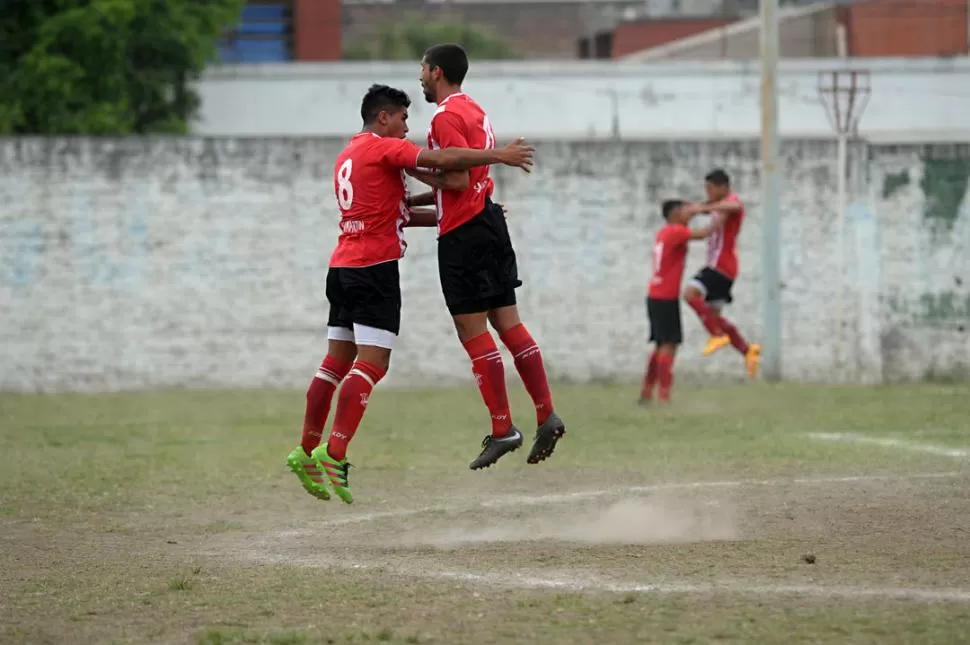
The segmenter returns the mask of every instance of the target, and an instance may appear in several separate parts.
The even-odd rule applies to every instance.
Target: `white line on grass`
[[[583,580],[541,577],[530,574],[498,574],[463,571],[432,570],[410,571],[379,565],[348,563],[339,566],[362,570],[377,569],[400,576],[458,581],[462,583],[487,586],[527,589],[554,589],[563,591],[655,594],[706,594],[727,593],[776,596],[809,596],[825,598],[874,599],[902,600],[932,602],[970,602],[970,590],[947,588],[939,589],[896,587],[854,587],[850,586],[754,584],[735,581],[724,581],[709,583],[688,583],[674,582],[649,584],[612,581],[585,576]]]
[[[837,442],[867,444],[883,447],[957,458],[965,458],[970,456],[970,451],[937,445],[912,442],[900,439],[885,437],[876,437],[855,433],[808,433],[808,437],[815,440]]]
[[[520,505],[565,504],[580,500],[628,494],[683,490],[695,490],[724,488],[797,486],[848,483],[952,478],[966,475],[960,472],[944,472],[940,473],[922,473],[906,475],[865,475],[784,479],[747,480],[665,483],[553,494],[512,496],[459,505],[436,505],[417,508],[367,513],[325,520],[319,525],[334,526],[361,523],[433,513],[451,513],[466,512],[481,508],[492,508]]]

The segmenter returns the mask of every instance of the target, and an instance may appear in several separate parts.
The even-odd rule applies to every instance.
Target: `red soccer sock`
[[[364,361],[357,360],[344,381],[339,392],[335,417],[327,448],[329,456],[336,460],[345,459],[348,445],[354,436],[365,412],[370,394],[375,386],[386,373],[384,369]]]
[[[734,325],[725,318],[719,316],[719,323],[725,334],[727,334],[730,339],[732,346],[743,355],[747,354],[749,347],[749,345]]]
[[[493,436],[505,436],[510,430],[512,423],[506,387],[502,357],[490,333],[487,331],[463,343],[465,349],[472,363],[472,370],[483,400],[491,415]]]
[[[641,397],[645,399],[652,399],[652,392],[658,377],[658,354],[655,350],[650,356],[645,373]]]
[[[514,364],[526,388],[534,403],[537,417],[537,425],[542,425],[548,418],[553,411],[553,405],[549,385],[540,350],[526,327],[521,323],[501,334],[501,340],[513,355],[514,359]]]
[[[716,312],[709,307],[702,296],[696,296],[687,300],[688,304],[697,314],[705,328],[711,336],[721,336],[724,332],[719,323],[719,318]]]
[[[351,363],[343,361],[327,355],[323,360],[315,376],[310,383],[306,396],[307,401],[301,442],[304,452],[308,455],[319,445],[324,427],[330,412],[333,396],[339,384],[351,369]]]
[[[658,359],[659,397],[661,401],[669,401],[671,388],[673,383],[673,370],[674,356],[669,354],[659,354]]]

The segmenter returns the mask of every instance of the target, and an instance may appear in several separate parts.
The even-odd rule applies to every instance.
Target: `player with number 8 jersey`
[[[513,424],[507,395],[502,357],[488,328],[489,322],[513,356],[516,367],[536,407],[537,431],[527,462],[534,465],[550,457],[565,431],[565,424],[555,411],[539,347],[519,317],[515,291],[522,283],[518,276],[516,258],[502,208],[491,201],[494,186],[488,168],[475,168],[465,172],[435,173],[421,170],[408,172],[434,190],[410,200],[411,205],[435,205],[438,219],[438,260],[441,288],[459,338],[472,363],[472,371],[491,420],[491,433],[483,439],[481,452],[470,464],[471,470],[489,467],[504,455],[521,447],[524,437]],[[433,151],[464,147],[487,150],[495,148],[495,135],[484,109],[460,89],[468,69],[467,55],[459,45],[447,44],[432,46],[422,58],[421,82],[426,100],[437,105],[428,133],[428,145]]]
[[[406,250],[403,233],[405,226],[435,226],[435,213],[408,209],[405,170],[421,166],[462,170],[495,162],[531,170],[534,148],[523,145],[521,139],[501,149],[482,150],[462,148],[438,151],[425,150],[406,140],[409,97],[403,91],[381,85],[373,85],[362,100],[363,130],[352,138],[335,162],[333,188],[340,214],[338,242],[332,254],[326,282],[326,296],[329,302],[328,351],[308,389],[302,440],[286,461],[309,494],[328,501],[332,491],[349,504],[353,500],[348,481],[347,448],[361,421],[373,387],[386,375],[392,349],[400,328],[401,296],[398,265]],[[328,442],[320,444],[333,397],[339,385],[340,391],[333,425]]]

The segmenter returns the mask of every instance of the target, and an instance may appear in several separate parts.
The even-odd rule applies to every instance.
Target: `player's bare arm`
[[[430,206],[434,206],[434,196],[433,191],[407,198],[407,206],[412,209],[412,222],[415,214],[421,214],[420,219],[422,222],[427,221],[431,223],[410,223],[406,226],[413,227],[422,227],[426,226],[431,227],[437,225],[437,213],[434,208],[426,209],[417,207]],[[502,211],[503,215],[507,218],[507,207],[503,204],[496,204]],[[426,215],[430,220],[425,219]]]
[[[431,208],[417,208],[411,210],[411,215],[406,227],[436,227],[438,223],[436,210]]]
[[[434,206],[435,202],[434,194],[432,190],[418,195],[412,196],[407,199],[407,205],[412,208],[426,206]]]
[[[692,241],[705,239],[711,236],[714,232],[723,227],[723,220],[726,218],[715,218],[715,220],[703,227],[691,230],[690,239]]]
[[[421,169],[407,170],[408,174],[423,183],[436,189],[461,192],[468,189],[470,181],[469,172],[458,169],[484,165],[501,164],[519,168],[526,172],[531,172],[535,148],[524,144],[524,138],[520,138],[501,148],[481,150],[462,148],[449,148],[423,151],[418,158],[418,165],[422,167],[438,167],[450,169],[435,172]]]
[[[697,213],[718,212],[728,214],[736,213],[742,211],[742,206],[739,202],[732,200],[718,200],[695,204],[689,204],[685,207],[689,213]]]
[[[524,137],[517,140],[501,148],[495,148],[482,150],[466,148],[451,148],[422,150],[417,157],[417,166],[425,168],[438,168],[452,170],[466,170],[473,167],[495,164],[501,164],[520,168],[526,172],[531,172],[535,148],[524,143]]]
[[[433,188],[440,190],[445,190],[461,192],[467,189],[470,182],[470,177],[468,171],[431,171],[414,169],[406,171],[409,175],[421,182]]]
[[[690,240],[695,240],[706,239],[722,228],[723,228],[728,219],[731,214],[725,214],[719,211],[717,215],[713,216],[707,225],[698,229],[692,230],[691,236]],[[688,218],[693,218],[697,213],[692,213]]]

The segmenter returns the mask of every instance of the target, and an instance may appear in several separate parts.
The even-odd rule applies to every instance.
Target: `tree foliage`
[[[237,22],[244,0],[6,0],[0,13],[0,134],[117,134],[184,133],[200,102],[192,87],[207,63],[215,58],[217,40],[224,30]]]
[[[351,43],[345,48],[344,58],[355,60],[409,60],[418,61],[426,50],[433,45],[443,43],[455,43],[461,45],[472,59],[489,60],[519,58],[511,46],[485,26],[444,21],[426,21],[418,17],[413,16],[406,21],[384,24],[379,27],[375,38]]]

